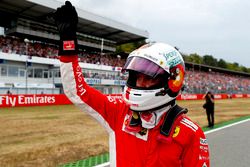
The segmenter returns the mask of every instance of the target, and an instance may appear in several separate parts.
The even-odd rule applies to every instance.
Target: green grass
[[[62,165],[59,167],[90,167],[98,165],[109,161],[109,153],[106,153],[101,155],[95,156],[93,156],[88,158],[84,160],[80,160],[72,163],[64,164],[66,165]]]

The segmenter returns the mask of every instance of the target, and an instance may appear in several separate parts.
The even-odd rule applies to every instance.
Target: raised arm
[[[76,11],[69,1],[66,1],[65,5],[57,9],[54,17],[60,36],[59,49],[59,53],[61,64],[60,68],[62,80],[64,91],[67,96],[75,105],[79,106],[81,110],[86,111],[89,113],[101,123],[105,126],[109,126],[113,129],[115,118],[119,105],[123,101],[116,100],[103,94],[97,90],[89,86],[84,80],[81,68],[78,61],[78,47],[77,43],[76,32],[78,20],[78,16]]]

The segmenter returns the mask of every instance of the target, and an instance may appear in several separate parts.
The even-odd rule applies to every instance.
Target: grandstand
[[[0,94],[10,93],[17,94],[58,94],[63,93],[60,76],[57,43],[59,39],[56,28],[53,24],[52,14],[58,6],[63,5],[59,2],[54,0],[45,1],[35,0],[24,0],[12,1],[2,0],[0,6],[0,26],[4,27],[4,32],[0,37]],[[79,59],[87,83],[107,94],[112,94],[121,93],[127,76],[120,73],[121,68],[125,62],[126,56],[115,55],[115,47],[120,44],[148,39],[148,32],[90,13],[77,8],[79,15],[79,24],[77,34],[80,48]],[[250,93],[250,74],[231,71],[214,67],[186,62],[186,69],[185,88],[183,93],[193,94],[204,93],[208,90],[218,93],[235,94]]]
[[[0,65],[1,70],[1,86],[2,93],[6,93],[9,88],[12,93],[26,93],[24,88],[26,84],[26,77],[25,73],[27,69],[28,71],[27,79],[30,81],[27,84],[28,92],[36,94],[42,93],[62,93],[59,68],[59,62],[57,58],[58,49],[56,45],[50,45],[34,41],[28,44],[28,49],[23,39],[15,37],[0,36],[0,58],[2,61]],[[221,93],[233,94],[246,93],[250,93],[250,83],[249,74],[226,70],[203,65],[186,63],[186,73],[184,93],[194,94],[205,93],[208,89],[218,94]],[[125,58],[118,57],[111,53],[101,54],[98,52],[91,53],[85,52],[81,52],[79,59],[83,68],[83,74],[89,84],[94,86],[105,93],[120,93],[123,85],[125,84],[126,76],[120,73],[121,68],[125,62]],[[37,63],[42,62],[42,65]]]
[[[59,69],[59,62],[57,58],[58,49],[57,45],[59,38],[52,16],[55,11],[62,3],[58,1],[54,0],[43,1],[39,0],[21,0],[13,1],[3,0],[0,4],[0,26],[4,28],[4,32],[0,38],[0,94],[4,94],[8,92],[15,94],[38,94],[42,93],[49,94],[57,94],[62,93],[62,88]],[[148,32],[135,28],[125,24],[108,19],[80,9],[77,9],[79,17],[78,31],[77,34],[80,51],[79,58],[81,66],[87,82],[91,85],[105,93],[120,93],[125,82],[125,78],[120,72],[121,67],[124,63],[126,57],[114,54],[117,45],[125,43],[144,40],[148,38]]]
[[[250,92],[250,74],[248,73],[233,71],[215,67],[204,65],[185,62],[186,67],[185,84],[185,88],[184,93],[194,94],[198,94],[200,93],[202,94],[209,90],[215,93],[216,94],[249,94]]]

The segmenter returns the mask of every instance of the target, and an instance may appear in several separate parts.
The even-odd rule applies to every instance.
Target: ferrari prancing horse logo
[[[181,127],[177,126],[174,131],[173,136],[174,137],[178,136],[178,135],[180,131],[180,128]]]

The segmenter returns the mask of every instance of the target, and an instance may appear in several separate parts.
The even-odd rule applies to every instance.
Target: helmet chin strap
[[[155,96],[165,96],[167,93],[168,89],[164,88],[165,89],[161,89],[159,92],[155,93]]]
[[[177,97],[177,96],[179,92],[180,91],[176,92],[174,92],[170,89],[168,88],[164,88],[159,91],[160,92],[155,93],[155,96],[165,96],[167,94],[171,97]]]

